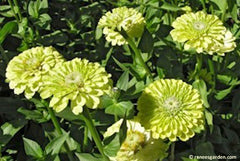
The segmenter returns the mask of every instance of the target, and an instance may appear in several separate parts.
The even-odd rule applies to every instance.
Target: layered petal
[[[109,94],[112,88],[112,82],[110,78],[112,76],[106,72],[105,69],[100,66],[100,64],[96,63],[89,62],[88,60],[76,58],[72,60],[63,63],[59,66],[55,68],[47,75],[43,77],[43,81],[45,82],[43,86],[39,92],[41,97],[45,99],[51,96],[50,107],[54,108],[58,113],[64,109],[68,106],[69,102],[71,102],[71,109],[73,113],[77,115],[82,112],[84,106],[87,106],[89,108],[96,109],[100,102],[100,97],[105,94]]]
[[[153,139],[150,132],[145,130],[138,121],[134,120],[127,120],[127,134],[125,139],[115,157],[111,157],[111,161],[152,161],[161,160],[168,156],[166,152],[168,148],[168,145],[164,143],[161,139]],[[121,119],[108,128],[106,132],[104,133],[104,137],[108,137],[112,135],[117,132],[119,132],[121,124],[122,124],[123,120]]]
[[[124,29],[129,37],[133,38],[136,37],[140,37],[142,34],[144,29],[145,21],[141,13],[132,8],[122,7],[118,7],[120,8],[115,8],[110,12],[108,12],[99,20],[98,27],[103,29],[103,33],[106,37],[106,40],[112,44],[113,46],[118,45],[120,46],[127,43],[123,36],[120,33],[122,29]]]
[[[194,136],[195,132],[200,126],[203,128],[204,122],[204,113],[203,115],[204,107],[200,95],[192,86],[180,80],[170,79],[161,79],[152,83],[147,87],[145,89],[138,101],[137,109],[139,110],[138,117],[142,125],[148,130],[152,131],[152,137],[156,139],[160,138],[165,139],[167,138],[171,141],[176,141],[179,137],[183,142]]]
[[[205,52],[206,52],[211,55],[215,53],[216,53],[222,56],[224,53],[232,51],[236,46],[234,40],[236,39],[232,36],[231,32],[226,29],[221,21],[217,16],[209,14],[204,13],[203,11],[201,11],[194,13],[190,12],[183,15],[177,18],[172,24],[173,28],[174,28],[170,33],[174,41],[178,41],[179,42],[184,43],[184,49],[187,50],[191,48],[195,49],[198,53]]]
[[[6,70],[6,74],[7,82],[9,82],[10,89],[14,89],[14,93],[16,94],[20,94],[24,92],[26,98],[28,99],[32,98],[36,91],[40,90],[40,89],[43,84],[42,77],[46,75],[48,75],[49,71],[53,68],[59,63],[63,62],[64,60],[62,56],[52,47],[36,47],[27,50],[14,57],[9,63]]]

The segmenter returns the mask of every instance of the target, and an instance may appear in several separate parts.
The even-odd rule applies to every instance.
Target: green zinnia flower
[[[137,107],[139,111],[138,116],[141,123],[147,130],[151,130],[153,138],[160,138],[164,139],[169,138],[170,141],[176,141],[178,136],[183,142],[194,136],[196,131],[204,129],[204,115],[203,113],[204,109],[202,101],[198,92],[196,89],[180,80],[168,79],[161,79],[152,83],[147,87],[145,89],[138,101],[138,107]]]
[[[56,112],[59,112],[66,108],[70,100],[71,102],[71,108],[73,113],[77,115],[82,112],[84,104],[88,107],[93,109],[97,108],[100,102],[100,96],[107,94],[111,91],[112,85],[112,81],[109,79],[111,75],[107,73],[103,67],[101,67],[99,63],[92,63],[85,59],[82,60],[78,58],[76,58],[70,61],[62,63],[58,68],[54,68],[48,75],[43,78],[44,82],[44,86],[40,91],[40,96],[44,99],[52,96],[50,103],[50,107],[53,107]]]
[[[6,70],[6,76],[7,80],[5,81],[9,82],[10,89],[14,89],[14,94],[20,94],[24,92],[26,98],[29,99],[40,89],[43,83],[42,78],[43,76],[48,74],[51,69],[58,63],[64,61],[63,57],[52,47],[36,47],[31,49],[30,49],[23,52],[17,56],[14,57],[9,63]]]
[[[161,139],[153,139],[151,136],[149,131],[146,131],[144,127],[142,127],[140,123],[136,121],[131,120],[127,120],[127,134],[125,139],[115,157],[113,157],[109,158],[113,161],[152,161],[161,160],[166,157],[167,157],[167,153],[166,152],[168,148],[168,145],[164,143]],[[119,132],[123,119],[121,119],[108,128],[107,131],[104,135],[104,137],[108,137],[112,135],[117,132]]]
[[[112,10],[112,12],[107,12],[99,21],[98,26],[99,28],[103,28],[103,33],[105,34],[106,38],[107,41],[112,43],[113,46],[118,45],[122,45],[127,43],[123,36],[118,32],[120,32],[122,28],[126,31],[127,35],[132,38],[136,37],[140,37],[142,34],[144,29],[145,21],[141,13],[132,8],[123,7],[119,7]]]
[[[221,54],[223,57],[226,52],[230,52],[236,48],[236,43],[233,41],[235,41],[235,37],[233,37],[232,33],[229,31],[227,31],[224,36],[223,42],[224,43],[220,45],[218,44],[214,44],[209,50],[211,51],[208,51],[212,54],[213,52],[217,52],[220,56]]]
[[[234,50],[235,46],[233,41],[234,41],[233,37],[231,43],[231,47],[227,46],[228,50],[224,50],[226,47],[225,43],[226,35],[232,37],[231,33],[229,33],[217,16],[204,13],[203,11],[200,11],[196,13],[187,13],[179,17],[174,21],[172,25],[174,29],[170,32],[171,36],[172,36],[174,41],[179,41],[177,42],[185,43],[184,45],[184,49],[187,50],[191,48],[197,49],[195,50],[199,53],[200,53],[204,51],[211,55],[214,53],[218,53],[220,55],[224,55],[224,52],[228,52]],[[221,48],[225,48],[221,50],[218,49]]]

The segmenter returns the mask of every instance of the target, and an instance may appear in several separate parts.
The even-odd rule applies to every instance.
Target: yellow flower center
[[[194,29],[199,30],[204,30],[206,27],[205,23],[201,22],[202,21],[198,21],[194,23],[193,24]]]
[[[132,151],[136,152],[144,146],[145,140],[145,135],[142,133],[138,131],[134,131],[130,130],[127,133],[127,134],[126,138],[121,147],[122,150]]]
[[[25,61],[26,67],[25,65],[26,69],[26,70],[30,71],[34,71],[33,75],[34,74],[37,74],[35,72],[42,70],[42,67],[40,61],[36,58],[31,58]]]
[[[171,111],[172,112],[177,111],[181,105],[181,102],[179,101],[178,100],[176,97],[172,96],[170,97],[165,100],[163,105],[164,107],[165,108]]]
[[[69,85],[75,84],[76,85],[80,88],[84,86],[84,81],[82,76],[81,73],[77,72],[73,72],[69,74],[65,77],[65,83]]]

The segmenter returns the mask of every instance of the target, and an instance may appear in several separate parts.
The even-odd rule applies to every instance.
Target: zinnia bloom
[[[42,84],[43,84],[42,79],[43,76],[48,74],[51,69],[58,63],[64,61],[63,57],[52,47],[34,47],[36,48],[29,49],[14,57],[9,63],[6,70],[6,76],[7,80],[5,81],[9,82],[10,89],[14,89],[14,94],[20,94],[24,92],[26,98],[29,99],[41,88]]]
[[[216,53],[220,55],[224,55],[224,52],[229,52],[233,50],[234,50],[235,46],[236,46],[232,34],[224,27],[222,22],[221,22],[217,16],[204,13],[203,11],[198,11],[200,12],[192,13],[187,13],[179,17],[174,21],[172,25],[174,29],[170,32],[171,36],[172,36],[174,41],[179,41],[177,42],[185,43],[184,45],[184,49],[187,50],[191,48],[195,48],[198,53],[204,52],[204,51],[211,55],[214,53]],[[228,41],[228,45],[226,45],[226,40],[230,37],[231,41]]]
[[[159,138],[164,139],[169,138],[170,141],[176,141],[178,136],[183,142],[194,136],[196,131],[204,129],[204,109],[202,100],[201,100],[199,92],[190,85],[180,80],[170,79],[160,79],[150,84],[143,92],[138,101],[138,107],[137,107],[139,111],[138,116],[140,122],[147,130],[151,130],[153,138]]]
[[[208,51],[212,54],[213,52],[217,52],[220,55],[224,56],[224,53],[229,52],[230,52],[236,48],[236,43],[233,41],[235,41],[235,37],[233,37],[232,33],[229,31],[228,30],[225,34],[223,41],[223,44],[220,45],[218,44],[213,45],[212,48],[208,49],[211,51]]]
[[[113,46],[118,45],[122,45],[127,43],[123,36],[120,33],[121,30],[124,29],[129,37],[133,38],[136,37],[140,37],[142,34],[144,29],[145,21],[141,13],[132,8],[123,7],[119,7],[112,10],[112,12],[107,12],[99,21],[98,26],[99,28],[103,28],[103,33],[105,34],[106,38],[107,41],[112,43]]]
[[[54,68],[49,74],[49,75],[44,77],[44,86],[40,92],[40,96],[44,99],[52,96],[49,106],[53,108],[56,112],[59,112],[66,108],[70,100],[71,102],[71,108],[73,113],[77,115],[82,112],[84,104],[88,107],[93,109],[97,108],[100,102],[100,96],[107,94],[111,91],[112,85],[112,81],[109,79],[111,75],[107,73],[103,67],[101,67],[99,63],[94,63],[87,61],[89,60],[76,58],[70,61],[62,63],[58,68]]]
[[[113,157],[109,158],[113,161],[155,161],[159,159],[161,160],[166,157],[167,157],[167,153],[166,152],[168,148],[168,145],[164,143],[161,139],[153,139],[151,136],[149,131],[146,131],[144,127],[142,127],[140,123],[136,121],[131,120],[127,120],[127,134],[125,139],[120,148],[120,149],[115,157]],[[121,119],[108,128],[107,131],[104,135],[104,137],[108,137],[114,134],[115,133],[119,132],[123,119]]]

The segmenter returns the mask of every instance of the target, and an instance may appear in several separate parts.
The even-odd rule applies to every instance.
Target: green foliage
[[[5,76],[7,63],[22,51],[37,46],[53,46],[68,60],[78,57],[87,59],[93,62],[99,62],[112,76],[114,89],[111,96],[102,96],[100,104],[101,108],[96,110],[90,110],[90,115],[104,145],[103,149],[105,154],[113,157],[117,152],[126,136],[127,129],[125,120],[122,124],[119,132],[103,140],[103,134],[109,126],[121,118],[132,119],[137,115],[137,100],[146,86],[154,80],[165,78],[180,79],[190,84],[200,92],[205,108],[205,131],[198,134],[187,142],[176,142],[175,159],[189,161],[188,155],[230,155],[239,156],[240,146],[240,72],[240,39],[239,16],[240,0],[188,0],[184,1],[156,0],[80,0],[30,0],[26,1],[4,0],[0,2],[0,129],[0,161],[23,160],[47,160],[52,161],[69,160],[69,149],[73,155],[73,160],[90,161],[101,161],[105,160],[100,154],[93,137],[80,114],[75,116],[71,111],[70,105],[63,111],[55,114],[59,123],[61,132],[55,128],[48,108],[49,100],[41,100],[37,94],[32,100],[26,100],[23,95],[15,95],[9,87]],[[208,13],[216,15],[223,21],[224,26],[234,34],[237,46],[235,50],[222,56],[202,54],[202,63],[200,69],[195,70],[197,62],[195,50],[183,50],[183,44],[175,42],[169,34],[172,29],[171,25],[174,20],[185,12],[182,8],[189,5],[193,12],[204,10]],[[145,63],[150,69],[152,76],[148,76],[146,71],[137,58],[135,53],[129,45],[119,46],[112,46],[106,41],[102,30],[97,27],[99,19],[108,11],[118,6],[125,6],[134,8],[141,12],[145,18],[146,24],[142,37],[133,40]]]
[[[24,143],[24,147],[26,154],[31,156],[37,159],[39,159],[43,157],[43,151],[38,143],[32,140],[25,138],[23,138]]]

